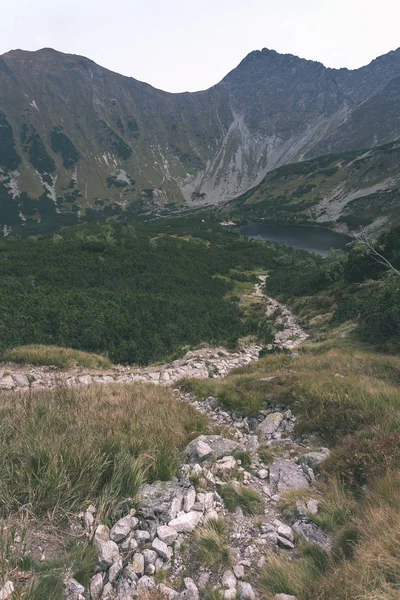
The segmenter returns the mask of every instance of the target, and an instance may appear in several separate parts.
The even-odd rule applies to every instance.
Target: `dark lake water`
[[[271,242],[285,244],[300,249],[317,252],[323,256],[326,256],[331,248],[338,249],[345,249],[346,244],[353,240],[347,236],[325,229],[316,227],[271,223],[259,223],[254,222],[236,228],[243,234],[250,238],[257,238]]]

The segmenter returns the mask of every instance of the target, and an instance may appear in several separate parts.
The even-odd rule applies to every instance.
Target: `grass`
[[[12,362],[20,364],[27,364],[45,366],[55,366],[61,368],[72,368],[81,367],[89,369],[109,369],[113,367],[112,363],[107,357],[77,350],[70,348],[48,345],[26,345],[2,351],[2,361]]]
[[[97,503],[105,512],[119,497],[133,497],[144,480],[167,480],[173,477],[180,462],[180,452],[192,438],[207,430],[207,421],[188,405],[180,404],[167,389],[146,384],[107,386],[94,385],[83,388],[62,388],[49,391],[32,391],[28,394],[0,394],[0,470],[2,474],[0,482],[0,511],[3,516],[13,515],[23,506],[28,506],[32,514],[38,517],[46,515],[57,519],[80,510],[89,503]]]
[[[237,507],[241,508],[245,514],[252,515],[261,514],[264,509],[264,503],[262,497],[258,492],[235,481],[220,486],[220,494],[224,501],[226,508],[232,513]]]
[[[226,524],[223,518],[211,519],[203,526],[195,531],[193,538],[194,540],[195,551],[198,559],[202,566],[208,569],[220,571],[229,569],[232,565],[232,557],[226,534]]]

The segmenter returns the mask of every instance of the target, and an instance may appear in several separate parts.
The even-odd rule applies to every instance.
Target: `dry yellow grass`
[[[107,357],[77,350],[70,348],[48,345],[26,345],[3,351],[3,360],[20,364],[47,365],[55,366],[61,368],[69,368],[82,367],[90,369],[108,369],[113,367],[112,363]]]
[[[5,391],[0,396],[0,469],[2,476],[0,480],[1,512],[5,515],[12,514],[22,505],[29,504],[33,513],[39,515],[47,513],[59,515],[78,510],[87,502],[102,502],[106,507],[119,497],[133,496],[144,479],[168,479],[173,476],[180,461],[180,452],[191,439],[208,428],[206,420],[189,405],[179,403],[168,389],[147,384],[122,385],[117,384],[105,386],[96,385],[69,389],[62,388],[49,391],[35,391],[11,395]]]

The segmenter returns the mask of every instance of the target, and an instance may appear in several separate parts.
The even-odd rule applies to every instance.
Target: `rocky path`
[[[200,436],[187,446],[179,476],[171,482],[158,482],[142,486],[135,506],[128,499],[117,506],[114,524],[111,529],[97,520],[95,507],[90,507],[79,515],[82,531],[93,543],[98,553],[98,570],[86,589],[73,579],[66,577],[66,600],[130,600],[134,598],[158,599],[197,600],[217,591],[223,599],[256,600],[259,596],[257,589],[257,575],[266,563],[268,551],[293,554],[297,552],[295,534],[329,549],[331,541],[328,535],[313,524],[309,517],[318,510],[318,493],[313,489],[314,469],[329,453],[328,449],[314,448],[305,438],[296,438],[294,434],[295,418],[291,411],[267,401],[257,417],[244,417],[224,410],[213,396],[202,399],[174,390],[181,402],[189,403],[210,420],[223,435]],[[0,384],[3,389],[34,387],[49,388],[56,384],[85,385],[96,382],[103,383],[141,381],[169,384],[183,377],[222,377],[235,367],[247,364],[257,359],[260,346],[251,345],[233,354],[221,348],[194,351],[170,365],[132,371],[126,368],[111,374],[57,372],[52,370],[15,368],[3,373]],[[285,348],[296,348],[307,336],[289,310],[274,300],[268,298],[266,311],[283,326],[276,336],[276,343]],[[199,539],[210,534],[216,523],[223,533],[218,534],[228,551],[220,566],[218,551],[211,558],[211,566],[203,564],[198,554]],[[292,522],[285,522],[278,505],[283,491],[300,489],[309,491],[307,502],[298,502]],[[254,292],[255,297],[263,297],[262,288],[266,278],[261,276]],[[276,600],[297,600],[283,594],[276,596]]]
[[[255,343],[242,347],[238,352],[230,352],[223,348],[206,348],[188,352],[182,359],[176,360],[169,364],[143,368],[119,367],[109,371],[99,371],[79,369],[69,370],[58,369],[51,367],[39,367],[15,365],[0,365],[0,390],[7,390],[29,388],[35,388],[44,389],[62,385],[66,386],[87,385],[94,383],[100,383],[105,384],[118,382],[129,383],[137,381],[150,382],[158,384],[169,385],[183,378],[196,378],[223,377],[236,367],[243,366],[257,360],[261,347]],[[254,290],[254,297],[266,299],[266,313],[268,317],[273,317],[280,330],[276,333],[275,344],[285,349],[294,349],[306,339],[307,335],[289,309],[275,300],[264,296],[263,292],[266,276],[260,276]]]
[[[104,525],[95,526],[95,510],[93,506],[80,516],[88,534],[99,552],[99,572],[93,577],[88,591],[71,579],[67,581],[68,600],[124,600],[159,597],[181,600],[198,600],[217,590],[219,599],[256,600],[259,596],[257,589],[257,577],[267,560],[268,552],[296,554],[298,544],[295,534],[329,551],[331,543],[330,536],[314,524],[310,517],[318,512],[318,491],[312,487],[315,479],[314,468],[330,454],[326,448],[313,448],[305,438],[297,438],[293,435],[295,419],[291,411],[270,403],[255,417],[242,417],[223,410],[213,396],[199,401],[189,394],[180,394],[180,400],[191,404],[224,431],[224,435],[201,435],[187,446],[179,477],[171,482],[158,482],[141,487],[136,510],[127,503],[120,509],[124,512],[111,530]],[[211,555],[211,565],[204,566],[198,556],[198,540],[208,533],[215,523],[224,524],[224,543],[229,547],[229,554],[220,566],[218,550]],[[285,521],[278,506],[283,492],[295,489],[307,492],[307,500],[298,501],[290,522]],[[226,497],[227,489],[236,490],[240,499],[235,506],[231,506]],[[243,499],[253,492],[254,506],[250,507]],[[275,600],[297,600],[293,596],[278,595]],[[269,450],[270,460],[266,459],[265,448]]]

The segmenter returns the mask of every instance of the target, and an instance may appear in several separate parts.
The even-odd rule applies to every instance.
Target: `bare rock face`
[[[281,492],[294,489],[305,489],[309,488],[309,483],[301,468],[289,459],[278,459],[271,464],[269,468],[269,473],[270,483],[276,492]]]

